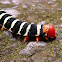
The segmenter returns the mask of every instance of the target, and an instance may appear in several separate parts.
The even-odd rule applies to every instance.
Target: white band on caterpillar
[[[9,19],[13,17],[14,16],[7,16],[9,17],[5,18],[3,25],[4,26],[8,20]]]
[[[5,10],[1,10],[0,8],[0,11],[4,11]]]
[[[30,28],[31,26],[31,24],[29,24],[24,35],[22,36],[27,36]]]
[[[40,34],[41,25],[38,24],[37,27],[37,34],[34,36],[39,36]]]
[[[6,14],[8,13],[3,13],[0,15],[0,19]]]
[[[17,34],[21,35],[20,31],[21,31],[25,23],[26,23],[28,22],[23,22],[20,26],[19,30]]]
[[[12,27],[13,28],[16,22],[20,20],[19,19],[15,19],[12,23],[10,28],[9,30],[10,32]]]

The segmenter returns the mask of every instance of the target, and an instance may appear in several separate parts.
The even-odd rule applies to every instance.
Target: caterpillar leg
[[[6,30],[6,28],[2,26],[1,30],[2,28],[2,31]]]
[[[38,42],[39,42],[40,37],[38,35],[36,38],[37,43]]]
[[[46,40],[48,40],[47,34],[44,35]]]
[[[25,43],[29,38],[27,35],[24,40]]]

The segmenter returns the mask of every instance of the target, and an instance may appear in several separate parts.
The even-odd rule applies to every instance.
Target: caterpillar
[[[20,20],[15,18],[11,15],[5,12],[4,10],[0,9],[0,26],[2,26],[2,28],[0,29],[4,30],[2,31],[7,30],[16,34],[20,35],[25,36],[24,42],[26,42],[29,38],[30,37],[36,37],[36,40],[38,43],[39,39],[44,38],[47,40],[49,40],[49,38],[53,38],[52,39],[56,38],[55,30],[54,26],[48,24],[44,25],[34,24],[35,23],[28,24],[30,23],[20,21]]]

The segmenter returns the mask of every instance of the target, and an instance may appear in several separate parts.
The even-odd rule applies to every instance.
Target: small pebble
[[[25,58],[20,59],[24,62],[26,62],[28,60]]]
[[[12,1],[15,5],[19,5],[19,4],[22,0],[21,1],[17,0],[12,0]]]
[[[11,61],[9,62],[14,62],[12,61]]]
[[[59,26],[62,28],[62,25]]]
[[[62,11],[62,8],[57,8],[57,10]]]
[[[52,0],[55,2],[57,0]]]
[[[27,9],[27,5],[24,4],[23,7],[23,9]]]
[[[44,25],[46,22],[44,21],[37,23],[40,24]]]
[[[56,60],[56,62],[62,62],[61,60]]]
[[[0,1],[0,3],[5,4],[10,4],[12,3],[8,0],[3,0],[5,1]]]
[[[50,1],[49,0],[48,4],[52,4],[54,2]]]
[[[31,5],[34,7],[35,5],[36,4]]]
[[[62,18],[59,19],[62,21]]]

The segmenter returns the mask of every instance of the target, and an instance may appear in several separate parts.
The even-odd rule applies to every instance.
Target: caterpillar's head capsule
[[[57,38],[56,37],[55,30],[54,26],[50,25],[43,25],[43,33],[45,33],[45,35],[44,35],[46,40],[53,39]]]

